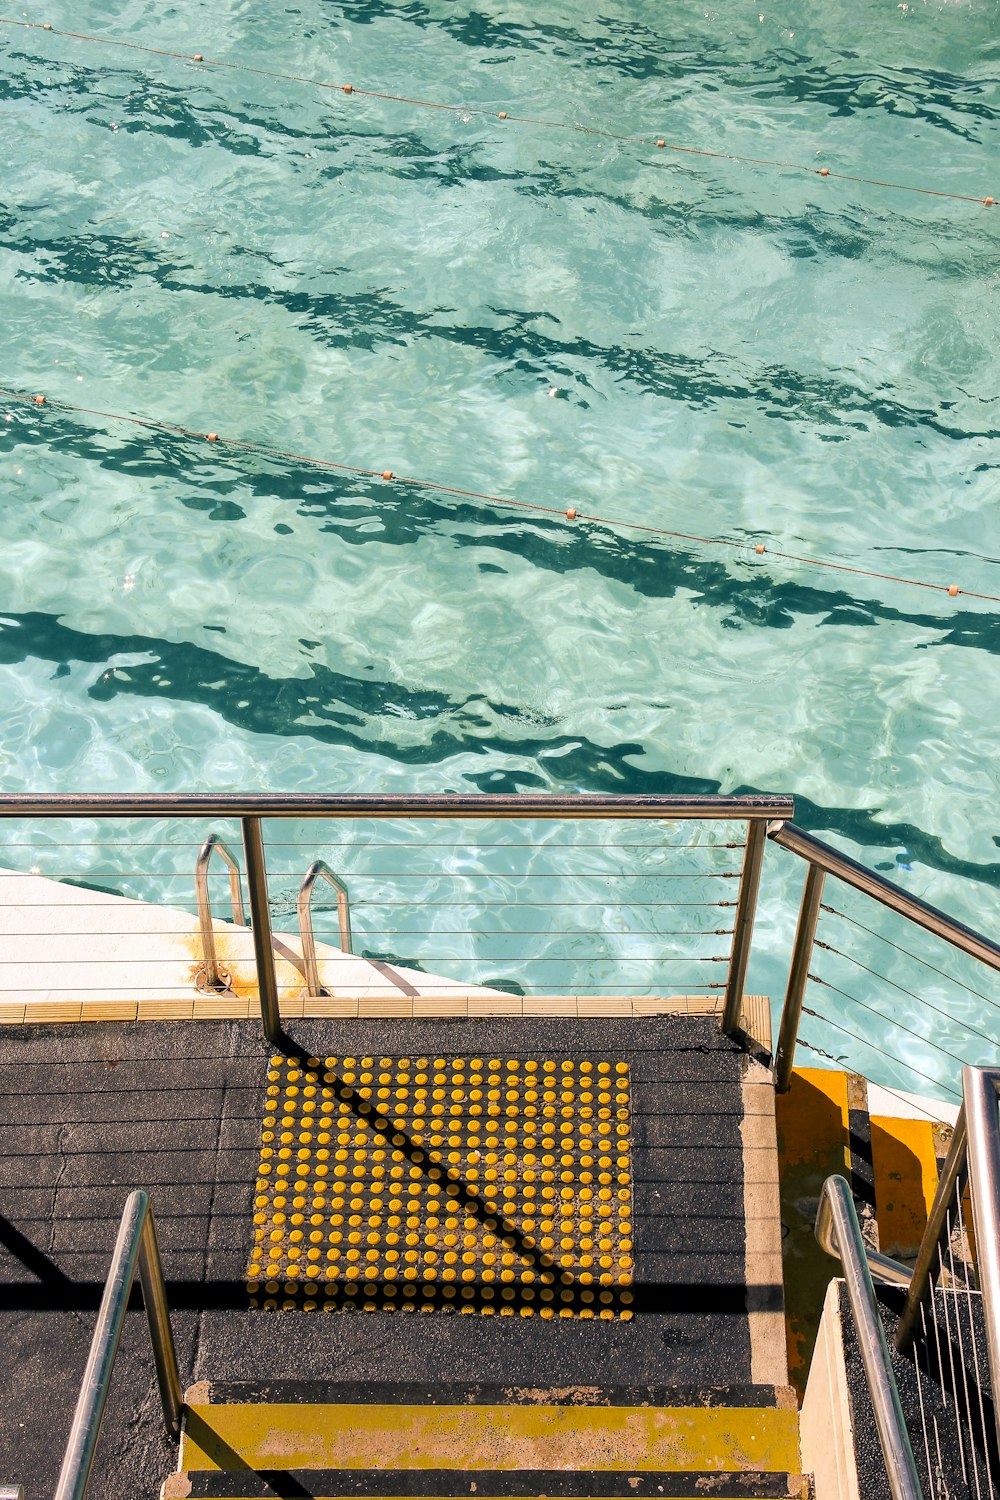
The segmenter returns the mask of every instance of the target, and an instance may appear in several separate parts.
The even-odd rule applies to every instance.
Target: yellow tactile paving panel
[[[267,1403],[263,1405],[222,1404],[191,1408],[179,1463],[187,1472],[243,1468],[267,1471],[318,1469],[457,1470],[469,1473],[553,1470],[583,1472],[798,1471],[798,1419],[795,1410],[722,1407],[635,1407],[556,1405],[395,1406]]]
[[[633,1263],[629,1069],[623,1060],[594,1055],[580,1058],[381,1057],[271,1058],[254,1210],[254,1241],[247,1269],[248,1290],[255,1304],[270,1307],[450,1310],[500,1315],[630,1318]]]

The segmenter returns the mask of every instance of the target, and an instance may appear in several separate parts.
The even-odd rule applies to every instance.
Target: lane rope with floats
[[[350,82],[338,83],[300,74],[264,68],[241,62],[208,57],[203,54],[154,47],[145,43],[63,29],[47,23],[0,16],[0,26],[41,32],[103,47],[121,49],[211,69],[250,74],[351,96],[391,102],[468,117],[479,117],[554,131],[573,132],[690,157],[732,162],[771,170],[799,172],[834,182],[843,182],[993,207],[998,200],[992,195],[975,195],[838,171],[826,165],[818,167],[802,163],[764,158],[675,142],[662,135],[627,135],[602,127],[478,107],[425,99],[357,85]]]
[[[1000,604],[1000,596],[961,588],[955,583],[938,583],[806,554],[799,554],[757,543],[689,533],[634,520],[606,516],[582,510],[574,504],[549,505],[461,487],[434,480],[312,455],[249,439],[189,427],[166,420],[85,406],[56,398],[0,387],[0,399],[43,411],[49,409],[130,425],[228,449],[256,453],[268,458],[356,476],[407,489],[478,501],[496,508],[509,509],[606,527],[610,531],[626,530],[653,537],[690,542],[707,547],[722,547],[750,556],[764,556],[814,568],[839,572],[946,594],[953,598],[960,596]]]

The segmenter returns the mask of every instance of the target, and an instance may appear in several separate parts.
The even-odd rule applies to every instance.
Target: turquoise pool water
[[[1000,594],[999,208],[663,151],[576,132],[431,110],[0,26],[2,386],[508,496]],[[998,931],[998,606],[891,582],[407,490],[88,417],[0,403],[2,788],[240,788],[382,790],[792,791],[799,822],[978,927]],[[800,3],[667,8],[608,0],[597,13],[579,4],[124,4],[116,11],[82,0],[12,17],[386,91],[979,196],[1000,196],[1000,7],[995,3]],[[980,974],[957,1042],[943,1017],[928,1042],[922,970],[855,1029],[901,1063],[818,1027],[815,1043],[900,1080],[953,1078],[955,1055],[992,1056],[997,988]],[[779,997],[802,870],[769,856],[753,981]]]

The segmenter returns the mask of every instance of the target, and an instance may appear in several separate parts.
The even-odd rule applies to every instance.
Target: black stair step
[[[187,1394],[191,1404],[337,1403],[367,1405],[549,1405],[654,1407],[671,1409],[690,1406],[795,1409],[797,1403],[792,1387],[761,1384],[737,1384],[713,1386],[593,1385],[550,1386],[515,1383],[460,1383],[322,1380],[268,1380],[260,1381],[208,1381],[191,1388]]]
[[[781,1500],[802,1494],[802,1479],[787,1473],[695,1471],[661,1473],[530,1471],[465,1473],[445,1470],[326,1470],[305,1469],[276,1471],[196,1472],[171,1476],[164,1488],[164,1500],[293,1500],[360,1500],[360,1496],[389,1500],[405,1496],[420,1500],[564,1500],[685,1500],[751,1500]]]

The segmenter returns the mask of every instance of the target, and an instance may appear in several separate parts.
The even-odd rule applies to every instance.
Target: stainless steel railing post
[[[782,1011],[775,1060],[775,1090],[781,1094],[790,1088],[797,1038],[825,880],[825,871],[810,863],[807,870],[799,911],[790,969]]]
[[[984,1069],[967,1066],[962,1069],[963,1101],[914,1267],[909,1290],[894,1339],[899,1350],[905,1352],[914,1341],[923,1304],[932,1295],[935,1264],[940,1264],[940,1251],[947,1243],[951,1207],[961,1198],[967,1180],[971,1190],[978,1278],[986,1331],[991,1383],[995,1391],[1000,1377],[1000,1097],[1000,1069]],[[1000,1407],[995,1418],[1000,1438]]]
[[[721,1025],[723,1032],[731,1035],[739,1028],[741,1021],[743,994],[749,957],[767,827],[764,819],[751,818],[748,823],[734,923],[733,938]]]
[[[873,1281],[865,1253],[863,1237],[848,1183],[843,1177],[833,1176],[825,1181],[816,1221],[816,1238],[824,1249],[840,1258],[888,1478],[892,1500],[923,1500],[923,1493],[891,1363],[891,1357],[874,1290]]]
[[[167,1429],[172,1436],[178,1436],[180,1429],[182,1398],[178,1369],[152,1204],[149,1200],[142,1228],[138,1266],[144,1304],[150,1328],[155,1367]]]
[[[904,1353],[914,1341],[920,1319],[920,1310],[932,1290],[932,1281],[939,1248],[947,1236],[948,1210],[962,1193],[967,1176],[967,1111],[964,1102],[954,1126],[950,1147],[943,1167],[915,1262],[908,1293],[895,1335],[896,1348]]]
[[[1000,1116],[998,1112],[998,1089],[1000,1072],[965,1066],[963,1070],[963,1094],[968,1134],[968,1167],[971,1192],[977,1268],[986,1331],[991,1388],[996,1393],[1000,1388]],[[1000,1404],[994,1402],[998,1437],[1000,1433]]]
[[[121,1221],[56,1489],[55,1500],[83,1500],[97,1448],[115,1358],[138,1264],[168,1434],[175,1439],[179,1435],[182,1405],[181,1390],[148,1194],[138,1189],[129,1195]]]
[[[260,821],[258,817],[248,816],[241,819],[245,855],[258,987],[264,1034],[268,1041],[276,1044],[281,1038],[280,1007],[274,960],[273,942],[268,899],[267,876]]]

